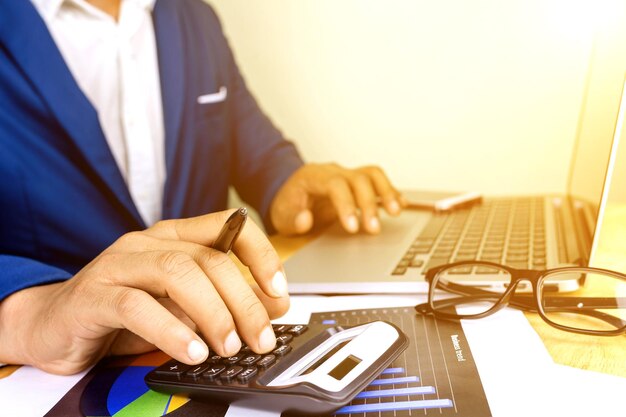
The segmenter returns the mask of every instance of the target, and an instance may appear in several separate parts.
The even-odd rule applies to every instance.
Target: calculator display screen
[[[298,375],[304,375],[309,374],[319,367],[343,347],[351,340],[347,340],[340,343],[334,347],[329,351],[310,366]]]
[[[353,369],[362,361],[358,358],[352,355],[349,355],[331,371],[329,373],[330,376],[338,380],[342,379]]]

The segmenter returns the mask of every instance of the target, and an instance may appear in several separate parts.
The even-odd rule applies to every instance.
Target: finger
[[[226,221],[236,210],[231,209],[199,216],[182,219],[175,219],[159,221],[156,224],[142,232],[151,236],[162,239],[187,241],[197,243],[206,246],[211,246],[214,242]]]
[[[288,293],[287,282],[282,263],[278,255],[266,236],[254,222],[246,223],[242,236],[236,241],[233,247],[233,251],[242,263],[249,268],[252,275],[256,282],[260,287],[268,296],[276,298],[288,298]]]
[[[195,261],[192,255],[183,251],[173,251],[161,250],[135,253],[130,255],[124,254],[105,255],[97,267],[96,273],[106,277],[111,285],[119,287],[128,287],[142,290],[157,298],[170,297],[196,323],[210,345],[222,356],[231,356],[240,349],[241,343],[236,333],[234,320],[222,298],[205,272]],[[206,262],[211,264],[230,263],[232,268],[222,268],[223,279],[228,280],[243,279],[242,275],[226,254],[212,250]]]
[[[359,228],[359,223],[356,216],[356,205],[353,196],[352,190],[347,181],[344,177],[339,175],[330,180],[329,179],[327,193],[345,230],[351,233],[356,233]]]
[[[125,328],[137,335],[147,342],[156,346],[175,359],[188,364],[195,364],[203,362],[208,356],[209,351],[204,342],[190,329],[177,319],[151,296],[147,293],[138,289],[114,287],[110,291],[109,297],[113,308],[109,310],[98,310],[99,321],[109,328]]]
[[[264,353],[274,348],[276,341],[270,322],[268,312],[253,290],[229,257],[224,254],[194,243],[178,241],[160,241],[158,245],[165,245],[170,250],[188,253],[202,269],[217,291],[230,313],[235,323],[238,333],[251,348],[258,353]],[[288,297],[275,299],[264,294],[267,305],[271,305],[267,300],[275,300],[276,305],[289,305]],[[213,327],[212,323],[211,326],[200,325],[203,335]],[[274,310],[278,307],[271,306]]]
[[[254,292],[263,305],[270,319],[275,319],[283,316],[289,310],[290,302],[288,297],[276,299],[277,298],[268,297],[256,284],[252,284],[251,287]]]
[[[308,193],[297,182],[293,184],[287,184],[279,191],[271,205],[271,210],[270,214],[272,223],[278,232],[285,235],[296,235],[306,233],[312,229],[313,225],[313,216],[310,210],[310,201]]]
[[[400,201],[400,194],[393,186],[383,171],[377,167],[366,167],[364,170],[370,178],[376,193],[380,198],[387,212],[392,215],[397,215],[400,213],[402,205]]]
[[[125,329],[118,332],[109,350],[110,355],[123,355],[138,354],[152,351],[156,349],[156,346],[144,340],[144,339]],[[167,298],[156,300],[185,325],[195,332],[197,327],[196,325],[178,305],[172,300]]]
[[[185,313],[183,309],[170,298],[164,298],[156,300],[169,311],[179,320],[194,331],[197,331],[197,326],[195,322]]]
[[[351,175],[351,184],[357,204],[361,212],[362,223],[366,231],[370,233],[375,234],[380,232],[380,223],[377,214],[378,207],[377,204],[377,198],[372,183],[367,175],[359,173]]]
[[[245,266],[249,268],[255,280],[267,295],[274,297],[284,297],[288,296],[285,276],[280,259],[278,255],[264,233],[255,223],[252,219],[248,219],[233,247],[233,251]],[[210,247],[225,221],[234,210],[226,211],[193,218],[177,220],[170,220],[161,222],[144,232],[161,239],[185,241]]]
[[[252,350],[258,353],[265,353],[275,348],[276,340],[266,309],[250,286],[242,276],[225,279],[226,276],[231,275],[229,269],[236,267],[229,258],[228,262],[221,263],[216,265],[208,265],[206,261],[199,261],[227,306],[236,324],[239,334]]]
[[[148,342],[134,333],[126,329],[120,330],[110,347],[108,353],[115,356],[124,355],[131,355],[149,352],[158,348],[155,345]]]
[[[274,348],[276,342],[267,312],[239,270],[227,255],[194,243],[179,241],[154,241],[147,241],[148,246],[143,250],[151,250],[150,244],[157,245],[160,249],[167,248],[166,261],[156,261],[171,263],[166,268],[171,271],[166,290],[169,295],[198,326],[202,333],[221,356],[233,356],[241,346],[236,334],[230,332],[235,327],[230,325],[233,321],[239,334],[255,352],[264,353]],[[206,300],[215,299],[214,290],[218,293],[219,302],[213,301],[212,307],[217,307],[217,311],[207,315]],[[214,322],[228,320],[228,325],[217,333],[217,342],[215,336],[218,325]],[[224,332],[228,332],[222,346],[223,350],[219,350],[219,341],[223,339]],[[230,317],[223,311],[222,305],[228,309]],[[186,300],[186,304],[182,304],[180,300]],[[176,278],[182,274],[184,279]],[[143,282],[144,286],[150,284]]]

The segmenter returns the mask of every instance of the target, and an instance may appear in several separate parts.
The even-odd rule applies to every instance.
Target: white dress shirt
[[[155,0],[122,0],[118,22],[112,17],[83,0],[31,0],[39,12],[46,24],[79,86],[98,112],[99,120],[114,158],[128,186],[131,195],[145,223],[149,226],[161,219],[163,191],[166,173],[165,162],[163,113],[155,36],[151,13]]]

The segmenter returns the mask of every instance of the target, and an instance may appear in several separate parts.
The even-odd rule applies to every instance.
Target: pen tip
[[[246,207],[240,207],[238,211],[240,215],[245,216],[248,214],[248,211]]]

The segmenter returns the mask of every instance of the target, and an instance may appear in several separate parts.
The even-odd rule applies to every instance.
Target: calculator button
[[[243,371],[243,367],[239,366],[235,366],[228,368],[226,371],[221,374],[220,378],[226,381],[230,381],[240,373]]]
[[[239,354],[224,359],[223,362],[224,363],[228,365],[233,365],[240,361],[244,356],[245,355]]]
[[[266,369],[273,365],[276,361],[276,356],[271,354],[265,356],[259,360],[256,364],[259,368]]]
[[[290,333],[296,336],[298,336],[305,332],[309,328],[305,325],[294,325],[287,331]]]
[[[221,373],[226,369],[225,365],[218,364],[210,367],[201,375],[209,380],[213,380]]]
[[[257,368],[253,367],[249,367],[247,368],[246,368],[240,373],[237,376],[238,381],[242,383],[248,382],[251,378],[257,374]]]
[[[287,325],[274,325],[272,326],[275,333],[283,333],[289,331],[289,330],[291,326]]]
[[[288,353],[292,350],[291,346],[287,345],[283,345],[279,347],[272,352],[275,355],[281,357],[287,354]]]
[[[260,358],[261,360],[261,355],[260,355],[252,354],[254,355],[249,355],[243,358],[239,363],[239,365],[245,366],[249,366],[255,364]]]
[[[289,334],[283,334],[281,335],[276,337],[277,344],[280,345],[284,345],[288,344],[293,340],[293,336]]]
[[[210,365],[202,364],[191,368],[191,369],[186,372],[186,376],[190,376],[195,378],[199,376],[210,367],[208,366]]]
[[[207,361],[207,362],[212,363],[219,363],[221,362],[223,358],[221,356],[217,355],[213,355],[212,357],[211,355]]]
[[[177,362],[172,360],[163,365],[155,370],[155,373],[161,375],[181,377],[183,374],[191,368],[191,366]]]

